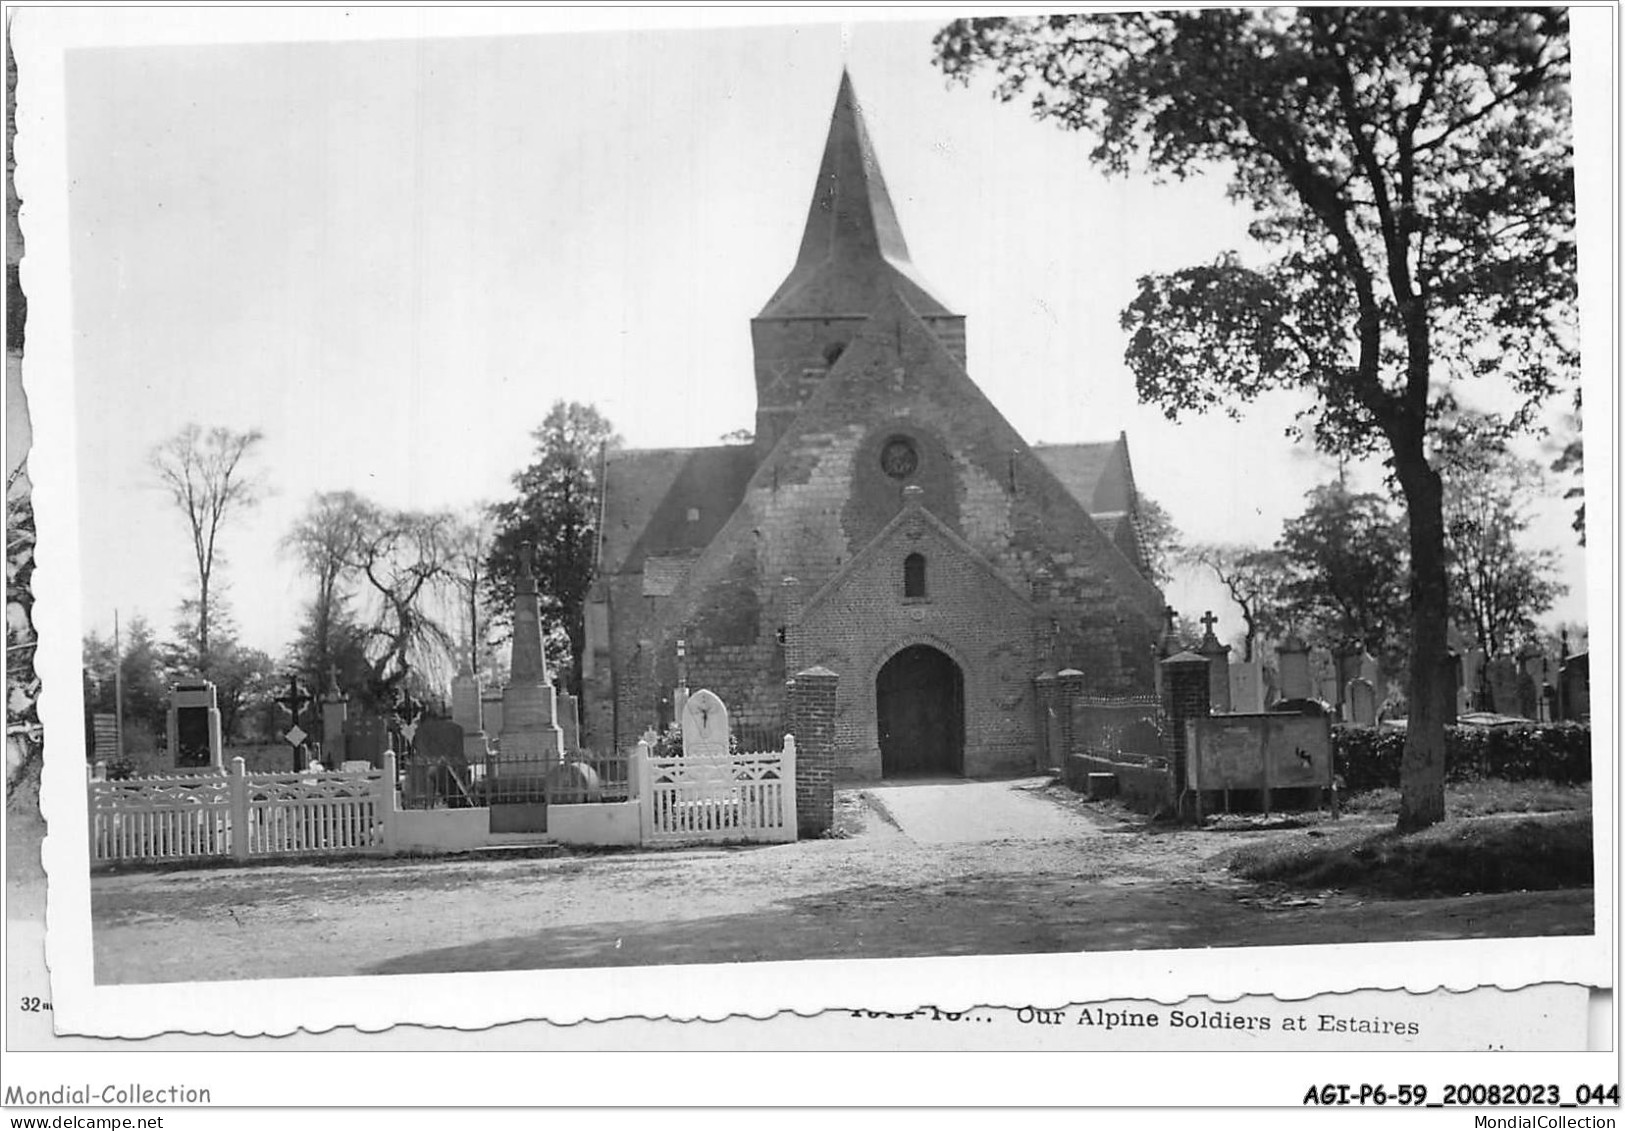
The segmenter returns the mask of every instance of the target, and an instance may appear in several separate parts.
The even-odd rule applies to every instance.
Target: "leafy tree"
[[[178,679],[191,674],[200,674],[214,685],[217,705],[221,715],[222,738],[227,741],[258,738],[257,734],[245,732],[242,727],[251,717],[264,712],[266,702],[276,693],[276,667],[269,655],[241,643],[234,622],[223,606],[217,607],[212,630],[214,637],[209,649],[207,669],[199,673],[193,669],[194,658],[198,653],[197,618],[187,601],[170,638],[159,645],[156,650],[166,686]]]
[[[278,731],[275,697],[287,686],[272,658],[263,651],[243,645],[234,637],[223,637],[217,641],[210,677],[216,687],[217,702],[221,715],[223,738],[228,741],[262,742],[274,740]]]
[[[1445,484],[1445,509],[1451,573],[1452,613],[1461,632],[1492,656],[1508,652],[1537,635],[1536,618],[1548,611],[1567,588],[1552,579],[1557,569],[1557,555],[1549,550],[1531,550],[1519,544],[1530,523],[1526,499],[1541,490],[1543,478],[1539,464],[1491,450],[1483,450],[1451,469]]]
[[[313,603],[307,609],[298,626],[285,658],[286,667],[299,675],[307,691],[318,696],[326,692],[331,678],[343,693],[350,696],[354,702],[352,709],[365,708],[378,712],[384,705],[373,694],[373,666],[366,653],[368,638],[366,627],[356,620],[354,613],[346,606],[318,625],[316,609]]]
[[[315,494],[298,521],[279,543],[283,554],[294,557],[316,584],[289,658],[310,687],[326,687],[330,667],[337,664],[347,648],[353,649],[357,643],[350,603],[365,504],[353,491],[335,491]]]
[[[1122,320],[1131,337],[1127,358],[1142,396],[1173,416],[1248,403],[1269,390],[1292,389],[1312,398],[1300,424],[1328,454],[1382,455],[1405,500],[1410,552],[1410,711],[1402,765],[1399,828],[1412,831],[1443,819],[1444,731],[1452,710],[1448,650],[1449,592],[1441,475],[1431,447],[1456,408],[1455,384],[1491,377],[1516,393],[1519,406],[1496,423],[1508,432],[1526,425],[1541,402],[1576,371],[1574,210],[1567,15],[1565,9],[1301,7],[955,20],[935,38],[939,62],[952,76],[992,67],[1007,101],[1032,88],[1035,115],[1094,136],[1093,160],[1114,174],[1138,167],[1176,178],[1227,168],[1231,195],[1254,209],[1250,233],[1262,261],[1251,267],[1236,255],[1144,280]]]
[[[528,542],[534,546],[534,570],[538,584],[538,602],[544,638],[562,628],[569,641],[570,663],[563,675],[566,689],[579,695],[585,635],[584,606],[595,563],[602,486],[601,477],[604,450],[619,443],[610,423],[591,406],[557,401],[534,434],[537,459],[512,478],[518,497],[493,506],[495,533],[486,569],[490,607],[503,619],[511,607],[520,546]]]
[[[1159,587],[1166,587],[1171,580],[1171,569],[1182,550],[1180,533],[1168,511],[1153,499],[1141,495],[1138,501],[1139,536],[1151,578]]]
[[[1285,556],[1278,551],[1232,544],[1200,544],[1187,549],[1185,558],[1212,571],[1241,612],[1245,628],[1243,661],[1253,661],[1260,637],[1279,637],[1285,634],[1287,623],[1281,612],[1283,606],[1282,589],[1287,579]]]
[[[1336,481],[1312,489],[1304,513],[1286,522],[1275,549],[1288,572],[1279,592],[1283,614],[1300,630],[1335,648],[1363,648],[1380,659],[1388,671],[1403,670],[1407,617],[1407,542],[1404,526],[1384,496],[1354,492]]]
[[[1581,546],[1586,546],[1586,516],[1584,480],[1584,457],[1581,408],[1583,399],[1581,390],[1576,389],[1573,399],[1573,412],[1565,415],[1565,425],[1570,433],[1550,467],[1551,472],[1572,476],[1574,483],[1563,493],[1566,499],[1579,500],[1572,525]]]
[[[170,675],[163,648],[147,621],[138,613],[123,628],[117,641],[91,634],[84,639],[83,659],[87,691],[85,702],[87,714],[114,713],[117,706],[117,683],[122,680],[124,727],[127,734],[139,731],[151,736],[163,735],[166,727],[169,698]],[[119,673],[115,679],[115,654],[121,652],[116,661]]]
[[[217,616],[217,595],[212,587],[216,566],[220,558],[217,542],[220,531],[237,513],[254,507],[265,492],[263,483],[244,466],[264,437],[260,431],[234,432],[221,426],[206,430],[191,422],[151,452],[149,460],[157,478],[187,522],[192,541],[198,580],[197,598],[189,604],[196,616],[194,662],[199,673],[208,675],[212,620]]]

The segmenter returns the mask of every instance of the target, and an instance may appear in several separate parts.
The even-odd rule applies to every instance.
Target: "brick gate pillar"
[[[1044,672],[1034,678],[1038,731],[1038,755],[1036,768],[1041,771],[1061,767],[1064,761],[1052,737],[1058,733],[1058,720],[1055,715],[1055,691],[1056,677],[1054,673]]]
[[[1066,759],[1075,752],[1075,723],[1074,706],[1083,695],[1084,685],[1084,674],[1079,670],[1067,667],[1056,674],[1053,700],[1059,726],[1060,749],[1058,758],[1052,751],[1052,764],[1064,769],[1067,764]]]
[[[1173,786],[1175,797],[1179,796],[1187,779],[1186,719],[1207,717],[1210,712],[1210,665],[1207,657],[1189,651],[1179,653],[1162,661],[1163,713],[1167,723],[1164,729],[1163,742],[1174,776]]]
[[[796,673],[786,684],[790,708],[790,729],[796,741],[796,774],[795,789],[799,837],[814,837],[828,832],[833,827],[833,786],[835,763],[837,674],[823,667],[813,667]]]

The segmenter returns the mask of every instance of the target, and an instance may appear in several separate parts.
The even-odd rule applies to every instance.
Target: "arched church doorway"
[[[883,777],[935,774],[963,774],[964,735],[963,676],[956,662],[939,650],[924,644],[903,648],[882,667],[876,678],[877,722]]]

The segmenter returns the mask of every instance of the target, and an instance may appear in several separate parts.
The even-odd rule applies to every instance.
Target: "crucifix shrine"
[[[293,767],[296,771],[305,769],[308,756],[305,742],[309,735],[300,725],[300,718],[304,705],[313,701],[313,697],[305,693],[299,685],[297,674],[290,674],[289,690],[286,695],[276,697],[275,701],[285,707],[291,716],[292,724],[283,737],[293,749]]]

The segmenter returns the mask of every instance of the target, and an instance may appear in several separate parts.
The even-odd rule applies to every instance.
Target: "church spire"
[[[882,173],[849,72],[843,69],[814,191],[794,269],[761,312],[760,318],[816,314],[864,314],[883,298],[884,291],[895,287],[921,316],[947,315],[951,312],[915,275],[906,243]]]
[[[843,69],[815,188],[796,264],[818,263],[832,255],[879,255],[897,262],[909,263],[908,250],[874,151],[849,72]]]

